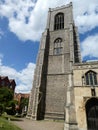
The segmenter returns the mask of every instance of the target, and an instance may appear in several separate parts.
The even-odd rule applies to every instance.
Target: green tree
[[[13,95],[14,97],[13,92],[13,91],[6,87],[1,87],[0,90],[0,104],[3,104],[1,105],[0,105],[1,115],[3,111],[5,111],[9,114],[14,114],[15,112],[15,101],[13,99]]]
[[[28,105],[29,99],[30,98],[21,98],[20,104],[20,108],[19,112],[20,114],[23,113],[21,114],[26,114]]]
[[[0,102],[3,103],[3,101],[6,105],[7,103],[7,102],[13,99],[13,94],[12,90],[8,89],[10,88],[5,87],[1,87],[0,90]]]
[[[2,104],[0,104],[0,117],[2,114],[4,109],[4,105]]]

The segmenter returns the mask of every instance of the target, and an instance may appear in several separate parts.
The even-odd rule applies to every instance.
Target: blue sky
[[[41,35],[45,28],[47,19],[48,8],[55,8],[53,7],[61,6],[67,4],[71,1],[73,2],[73,6],[74,20],[79,32],[81,47],[81,52],[83,60],[97,60],[98,58],[98,0],[81,0],[83,1],[77,0],[24,0],[18,0],[20,1],[14,0],[0,0],[0,75],[15,79],[17,85],[16,88],[16,92],[29,93],[32,87],[32,86],[34,71],[36,65],[36,61],[39,45]]]
[[[0,23],[0,28],[4,34],[3,35],[0,39],[0,53],[4,55],[3,62],[4,65],[9,66],[14,68],[18,71],[19,71],[24,68],[25,68],[28,63],[31,62],[35,63],[36,61],[36,57],[38,52],[39,42],[35,42],[30,40],[24,41],[19,40],[17,36],[14,33],[10,32],[9,28],[8,27],[8,20],[5,18],[1,18],[0,21],[1,25]]]

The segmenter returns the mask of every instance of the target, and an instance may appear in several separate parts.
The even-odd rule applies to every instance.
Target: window
[[[97,85],[97,76],[96,72],[94,72],[90,70],[91,71],[88,71],[85,75],[86,81],[86,85]]]
[[[55,40],[54,43],[54,55],[57,55],[62,54],[62,40],[63,39],[59,38]]]
[[[63,29],[64,27],[64,14],[63,13],[59,13],[55,16],[54,25],[54,30]]]

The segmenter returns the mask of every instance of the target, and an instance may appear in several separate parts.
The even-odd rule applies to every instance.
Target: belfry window
[[[54,30],[63,29],[64,27],[64,14],[63,13],[59,13],[55,16],[54,25]]]
[[[88,71],[85,75],[86,81],[86,85],[97,85],[97,73],[90,70],[91,71]]]
[[[55,40],[54,43],[54,55],[57,55],[62,54],[62,40],[63,39],[59,38]]]

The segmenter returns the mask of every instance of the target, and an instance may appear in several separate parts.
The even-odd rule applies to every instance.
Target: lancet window
[[[92,86],[97,85],[97,73],[93,71],[89,70],[91,71],[89,71],[85,74],[86,84],[87,85],[94,85]]]
[[[54,55],[57,55],[62,54],[62,39],[61,38],[57,38],[54,42]]]
[[[55,16],[54,25],[54,30],[63,29],[64,27],[64,14],[63,13],[59,13]]]

